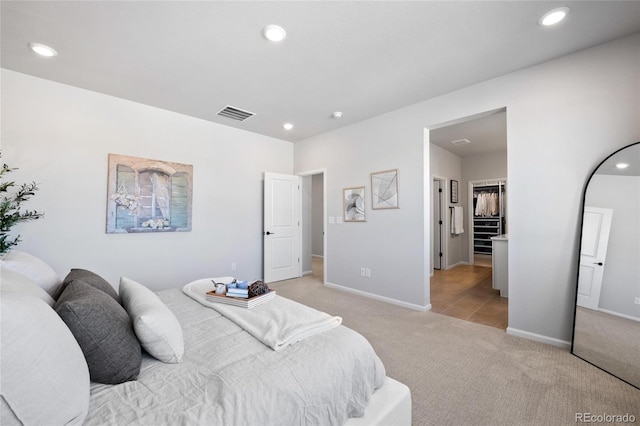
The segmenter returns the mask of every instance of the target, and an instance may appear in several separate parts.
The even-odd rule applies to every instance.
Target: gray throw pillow
[[[67,325],[76,339],[83,352],[89,368],[90,377],[92,381],[109,384],[116,384],[136,379],[139,373],[141,364],[141,346],[135,335],[131,320],[125,309],[110,296],[82,281],[73,280],[65,288],[56,303],[55,310]]]
[[[65,278],[62,284],[60,294],[62,293],[68,284],[75,280],[80,280],[91,286],[104,292],[113,298],[119,303],[121,303],[119,295],[116,291],[107,281],[97,274],[91,271],[83,269],[74,269],[76,268],[70,270],[69,274]]]

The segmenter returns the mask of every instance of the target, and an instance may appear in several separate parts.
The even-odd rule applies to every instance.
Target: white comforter
[[[143,356],[142,369],[138,380],[114,386],[92,383],[90,409],[85,425],[257,425],[341,425],[350,417],[361,417],[369,398],[375,389],[381,386],[385,377],[384,367],[365,338],[341,325],[275,352],[215,310],[202,306],[176,289],[160,292],[159,296],[176,315],[183,327],[185,342],[185,355],[182,364],[164,364],[148,356]]]

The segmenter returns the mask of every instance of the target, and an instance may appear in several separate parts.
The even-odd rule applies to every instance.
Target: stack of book
[[[230,287],[232,288],[227,288],[226,295],[227,297],[248,298],[249,296],[249,291],[248,289],[236,288]]]
[[[270,290],[269,292],[258,296],[244,298],[240,297],[229,297],[225,295],[217,294],[214,291],[206,292],[206,301],[221,303],[240,307],[250,309],[275,298],[276,294],[276,290]]]

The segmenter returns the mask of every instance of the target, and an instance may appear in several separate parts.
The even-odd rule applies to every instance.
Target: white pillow
[[[46,263],[40,259],[28,253],[16,250],[11,250],[5,256],[0,263],[4,269],[12,270],[26,276],[32,280],[50,295],[53,297],[56,293],[62,281],[54,270]]]
[[[165,363],[181,363],[184,352],[184,343],[182,327],[173,313],[153,292],[144,286],[126,277],[120,277],[119,292],[123,306],[131,318],[135,332],[143,348],[152,356]]]
[[[80,347],[68,328],[54,310],[39,298],[24,294],[4,292],[0,300],[2,315],[1,327],[2,341],[2,355],[0,363],[2,374],[1,402],[2,423],[14,423],[18,421],[25,425],[82,425],[89,409],[90,383],[88,367]]]
[[[9,292],[27,294],[34,296],[46,302],[49,306],[53,306],[55,304],[55,300],[45,291],[33,281],[24,275],[6,268],[2,265],[0,269],[0,287],[3,294]]]

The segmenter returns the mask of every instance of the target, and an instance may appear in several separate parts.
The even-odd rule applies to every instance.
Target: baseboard
[[[456,267],[462,265],[469,265],[470,263],[466,261],[460,261],[452,265],[447,266],[445,269],[446,270],[448,270]]]
[[[614,316],[634,321],[639,322],[640,322],[640,318],[634,317],[629,315],[623,314],[608,310],[599,308],[598,311]]]
[[[323,259],[325,257],[322,255],[313,254],[310,256]]]
[[[424,306],[409,303],[395,299],[390,298],[346,287],[328,282],[325,282],[325,286],[335,289],[355,294],[369,298],[400,306],[411,309],[421,311],[427,311],[431,310],[431,303]]]
[[[309,270],[310,271],[306,271],[302,272],[302,276],[304,276],[313,274],[313,271]]]
[[[546,336],[517,329],[510,327],[506,329],[507,334],[528,339],[531,340],[540,342],[567,349],[570,349],[571,345],[571,342],[558,339]]]

